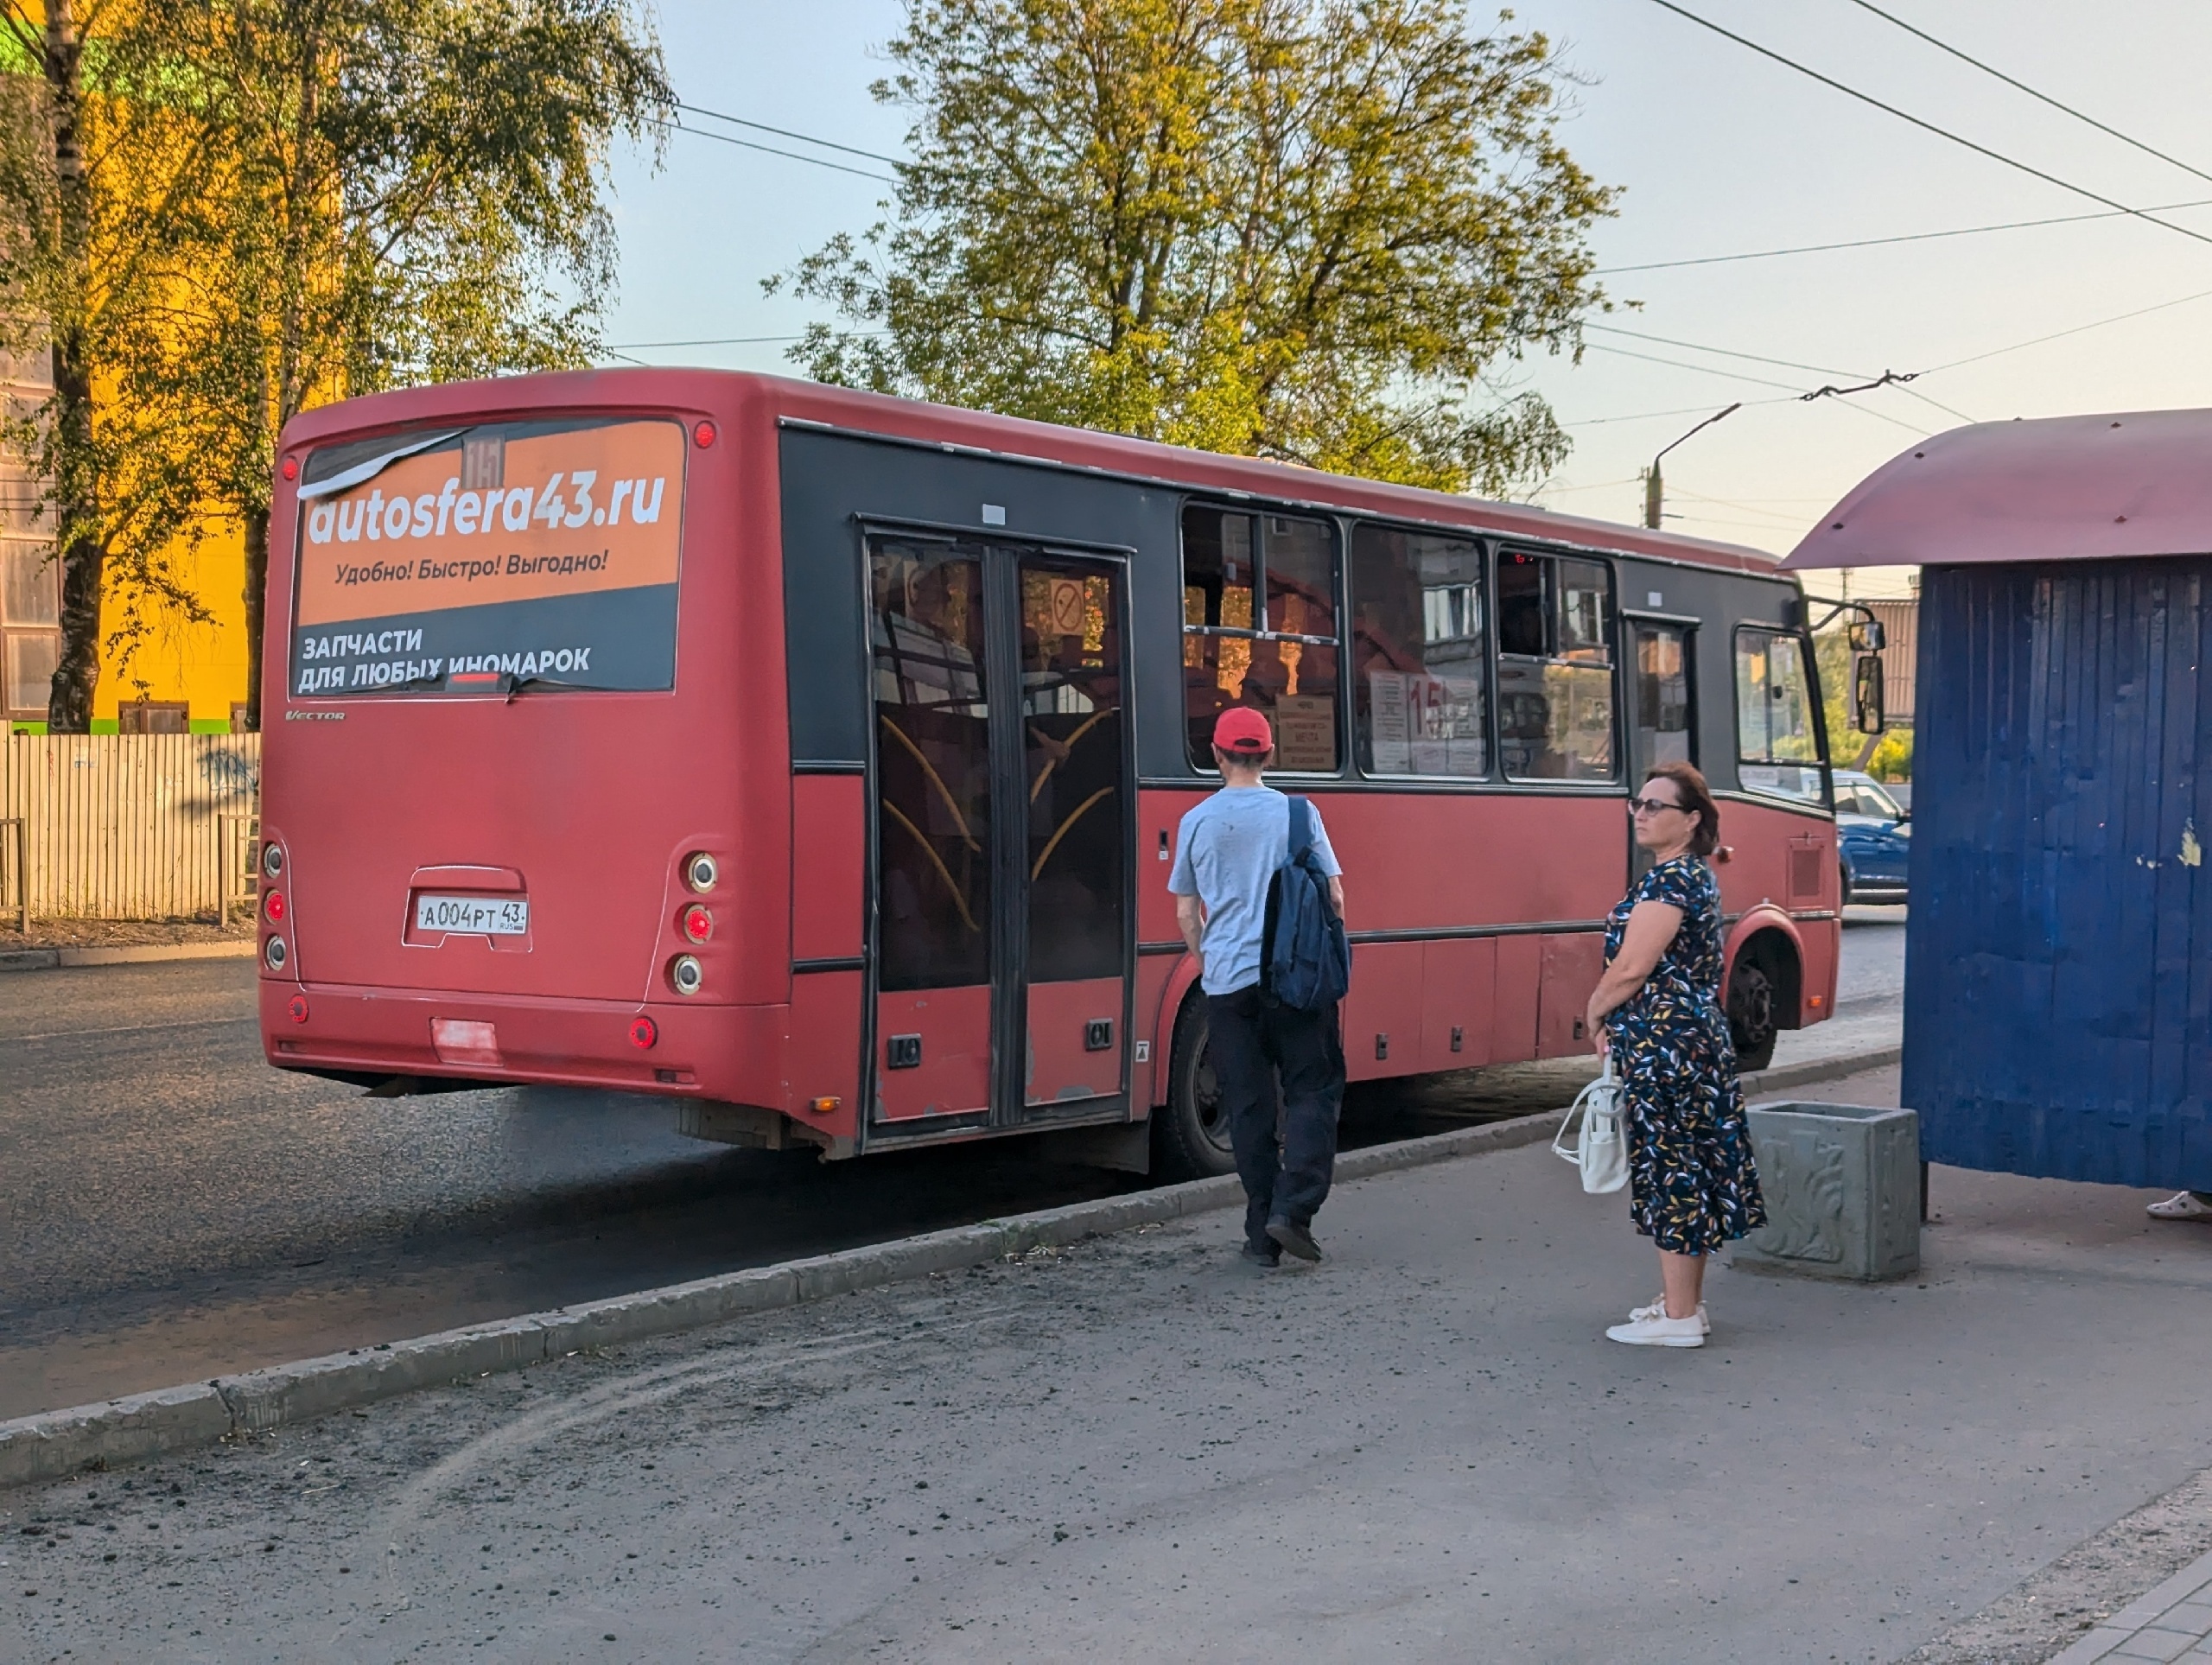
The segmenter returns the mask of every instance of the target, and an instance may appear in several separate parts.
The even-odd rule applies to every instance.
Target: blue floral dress
[[[1678,907],[1683,915],[1677,932],[1644,985],[1606,1018],[1629,1141],[1632,1221],[1662,1249],[1702,1255],[1765,1223],[1766,1217],[1753,1159],[1730,1030],[1719,1001],[1724,956],[1719,887],[1705,860],[1686,855],[1651,867],[1610,913],[1605,938],[1606,964],[1618,953],[1630,914],[1637,903],[1649,899]]]

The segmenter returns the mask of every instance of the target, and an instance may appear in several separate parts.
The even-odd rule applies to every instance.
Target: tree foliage
[[[1542,35],[1471,34],[1460,0],[912,0],[875,96],[915,113],[892,217],[860,238],[837,237],[769,285],[834,305],[844,326],[817,325],[791,356],[820,379],[1441,488],[1493,490],[1556,465],[1568,442],[1539,397],[1495,391],[1497,373],[1529,348],[1579,353],[1579,319],[1602,302],[1585,238],[1614,198],[1572,161],[1557,136],[1561,79]]]
[[[111,546],[156,562],[163,544],[116,519],[138,469],[172,482],[169,536],[224,523],[243,527],[247,551],[247,616],[253,657],[249,709],[256,713],[274,454],[284,423],[313,404],[403,384],[588,363],[614,270],[606,170],[612,142],[658,131],[672,102],[658,47],[631,0],[134,0],[118,6],[100,42],[130,41],[133,73],[103,104],[118,135],[160,134],[178,159],[175,190],[118,187],[145,251],[146,276],[102,342],[100,410],[137,437],[118,459],[92,454]],[[31,262],[17,287],[65,304],[68,279],[59,263]],[[73,442],[48,412],[41,470],[59,492]],[[94,289],[108,279],[105,255],[86,262]]]
[[[42,502],[28,524],[53,532],[61,570],[63,647],[48,712],[56,730],[87,728],[103,639],[104,601],[112,594],[123,605],[107,640],[127,650],[160,618],[199,622],[208,613],[175,569],[174,540],[193,524],[197,497],[185,448],[155,415],[105,397],[160,310],[169,260],[162,228],[168,213],[206,186],[209,157],[194,125],[151,94],[166,79],[164,30],[174,12],[162,0],[5,0],[0,6],[0,346],[21,359],[48,354],[54,391],[39,406],[7,411],[4,435],[39,482]]]

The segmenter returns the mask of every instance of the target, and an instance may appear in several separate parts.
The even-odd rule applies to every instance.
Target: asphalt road
[[[245,1660],[936,1661],[1491,1662],[1897,1662],[1971,1615],[2040,1608],[1938,1658],[2027,1665],[2201,1551],[2202,1510],[2179,1514],[2212,1457],[2203,1395],[2212,1332],[2185,1319],[2212,1291],[2212,1230],[2146,1220],[2148,1192],[1937,1168],[1917,1275],[1872,1287],[1715,1267],[1710,1344],[1694,1352],[1612,1346],[1602,1329],[1654,1291],[1655,1260],[1616,1197],[1590,1197],[1538,1146],[1352,1182],[1329,1202],[1322,1266],[1262,1273],[1235,1258],[1232,1211],[1179,1221],[422,1393],[253,1440],[0,1497],[0,1657],[14,1627],[24,1659]],[[1895,1069],[1833,1084],[1848,1102],[1885,1103]],[[2037,1572],[2094,1534],[2102,1545],[2072,1581]]]
[[[1122,1175],[1039,1163],[1021,1142],[827,1166],[809,1156],[728,1150],[679,1137],[665,1103],[619,1095],[525,1089],[385,1100],[264,1066],[254,1028],[251,966],[207,961],[0,977],[0,1419],[1092,1196],[1141,1183]],[[1347,1121],[1347,1141],[1402,1135],[1465,1119],[1548,1108],[1560,1096],[1543,1071],[1475,1071],[1416,1095],[1363,1094]],[[1861,909],[1848,922],[1838,1015],[1860,1016],[1897,1004],[1902,988],[1902,910]]]

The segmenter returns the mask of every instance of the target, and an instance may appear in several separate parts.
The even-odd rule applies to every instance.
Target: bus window
[[[1325,523],[1289,516],[1261,516],[1192,505],[1184,512],[1184,662],[1189,756],[1195,767],[1211,769],[1211,731],[1220,712],[1234,703],[1252,706],[1268,716],[1277,737],[1274,766],[1281,771],[1334,773],[1338,771],[1337,555],[1333,534]]]
[[[505,696],[525,685],[545,693],[664,690],[674,687],[681,529],[687,444],[683,425],[670,419],[585,419],[483,423],[315,448],[302,470],[290,690],[294,698],[474,693]]]
[[[1111,571],[1060,565],[1047,557],[1024,557],[1021,567],[1020,700],[1029,833],[1028,975],[1033,983],[1120,977],[1123,966],[1125,900],[1122,643],[1118,574]]]
[[[982,560],[973,547],[884,540],[870,550],[870,631],[879,766],[880,986],[887,991],[973,986],[990,981],[991,811]]]
[[[1635,764],[1640,782],[1656,766],[1675,762],[1694,762],[1692,683],[1689,674],[1689,632],[1684,626],[1638,621],[1633,628],[1635,693],[1632,730]]]
[[[1745,790],[1810,803],[1823,801],[1823,773],[1802,638],[1792,634],[1747,626],[1736,631],[1735,645],[1739,780]]]
[[[1471,542],[1362,524],[1354,531],[1351,549],[1357,761],[1370,774],[1459,777],[1488,775],[1483,571],[1479,546]]]
[[[1502,761],[1508,778],[1526,780],[1611,781],[1618,776],[1613,743],[1613,675],[1611,649],[1611,601],[1608,573],[1603,564],[1510,551],[1500,557],[1498,700]]]

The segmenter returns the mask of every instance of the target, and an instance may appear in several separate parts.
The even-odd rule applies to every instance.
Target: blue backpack
[[[1344,997],[1349,988],[1351,954],[1344,927],[1331,903],[1329,880],[1313,855],[1313,815],[1306,798],[1289,796],[1289,857],[1271,878],[1265,911],[1262,960],[1263,988],[1280,1003],[1300,1011],[1323,1012]]]

